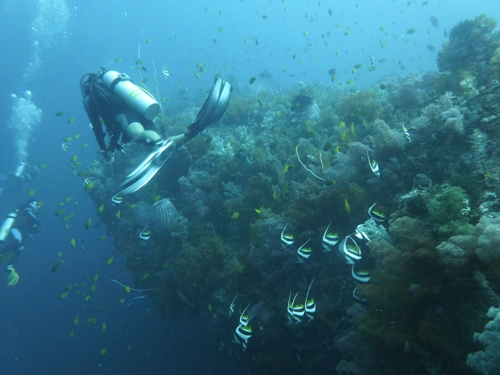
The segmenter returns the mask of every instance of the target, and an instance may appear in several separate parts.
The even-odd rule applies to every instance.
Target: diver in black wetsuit
[[[193,138],[211,124],[219,120],[227,108],[232,92],[232,87],[228,82],[220,78],[216,78],[210,92],[195,121],[189,125],[186,133],[164,139],[154,130],[153,120],[160,115],[161,107],[150,93],[140,87],[136,86],[126,74],[102,69],[99,74],[91,73],[85,74],[80,81],[80,86],[85,109],[91,122],[91,126],[102,153],[107,161],[113,161],[113,150],[125,151],[123,147],[125,143],[131,140],[145,143],[151,147],[152,151],[134,171],[127,176],[120,186],[122,190],[113,197],[112,201],[116,204],[120,204],[123,195],[132,193],[141,188],[150,181],[167,160],[174,150]],[[104,141],[105,135],[101,124],[106,126],[107,133],[111,136],[108,147]]]
[[[38,168],[30,166],[27,162],[21,162],[13,173],[0,173],[0,180],[1,181],[0,194],[4,189],[10,191],[15,192],[19,191],[24,183],[32,181],[37,177],[39,172]]]
[[[10,272],[7,281],[8,286],[13,286],[17,284],[19,277],[13,266],[15,262],[24,248],[26,238],[30,237],[34,234],[39,232],[39,227],[41,223],[37,218],[38,207],[36,200],[30,200],[7,216],[0,228],[0,262],[8,264],[6,270]]]
[[[161,108],[154,98],[145,90],[134,84],[126,74],[110,71],[101,70],[99,74],[91,73],[85,74],[82,78],[80,84],[84,107],[90,120],[92,129],[105,160],[112,160],[114,150],[125,152],[124,147],[126,143],[132,141],[143,142],[151,146],[162,142],[161,136],[156,132],[153,120],[160,114]],[[110,137],[109,143],[106,147],[105,136],[102,125],[106,126],[106,131]]]

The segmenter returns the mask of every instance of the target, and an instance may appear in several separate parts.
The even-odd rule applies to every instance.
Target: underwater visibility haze
[[[3,0],[0,4],[0,216],[0,259],[5,278],[0,285],[0,372],[12,374],[305,374],[382,375],[500,374],[500,48],[499,7],[492,1],[320,1],[262,0],[177,2],[116,0]],[[161,139],[152,145],[119,141],[113,154],[101,152],[82,101],[80,78],[89,72],[100,78],[114,71],[128,75],[140,94],[129,92],[119,100],[133,106],[143,96],[155,102],[154,129]],[[27,240],[17,260],[4,251],[4,237],[16,234],[12,212],[29,200],[35,200],[40,231]],[[109,86],[111,92],[128,80],[124,79]]]

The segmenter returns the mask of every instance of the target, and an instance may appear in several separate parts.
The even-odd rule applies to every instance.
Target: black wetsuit
[[[27,207],[25,206],[19,210],[16,220],[5,241],[0,244],[0,261],[10,264],[13,264],[18,258],[20,253],[24,248],[25,242],[27,237],[30,237],[34,234],[40,232],[39,227],[41,223],[37,218],[31,207]]]
[[[140,122],[146,130],[155,130],[154,122],[146,118],[131,108],[122,100],[108,90],[107,90],[102,81],[102,74],[99,75],[89,75],[87,90],[84,94],[83,104],[89,118],[96,139],[102,151],[108,151],[112,152],[116,149],[121,151],[120,140],[120,136],[122,136],[121,142],[125,143],[130,141],[125,131],[129,124],[133,122]],[[110,137],[108,148],[104,140],[105,136],[102,125],[106,125],[106,131]]]

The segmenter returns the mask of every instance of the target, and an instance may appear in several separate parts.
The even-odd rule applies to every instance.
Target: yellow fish
[[[85,228],[88,229],[91,227],[91,220],[90,218],[86,221],[85,226]]]
[[[78,155],[76,154],[71,157],[71,161],[74,163],[77,161],[78,157]]]
[[[33,190],[29,190],[28,193],[29,196],[34,196],[35,195],[35,191]]]
[[[126,293],[129,293],[131,289],[130,286],[125,286],[125,289]]]
[[[71,197],[67,197],[67,199],[66,197],[64,201],[67,203],[70,201],[71,201],[72,198]]]
[[[78,325],[79,321],[79,317],[77,315],[73,320],[73,325],[76,325],[74,326]]]
[[[94,279],[92,279],[94,283],[97,282],[98,278],[98,274],[97,274],[92,278]]]
[[[231,217],[231,219],[237,219],[239,218],[239,214],[238,212],[234,212]]]
[[[123,298],[118,301],[122,304],[123,304],[125,300],[125,298],[124,300]]]
[[[59,216],[63,213],[65,209],[63,208],[61,209],[60,209],[55,212],[55,216]]]
[[[117,211],[115,215],[117,219],[120,219],[121,217],[121,211],[119,211],[121,210]]]
[[[345,199],[344,206],[346,212],[349,213],[350,213],[350,206],[347,199]]]
[[[81,135],[78,134],[74,135],[74,137],[75,141],[77,138],[78,140],[80,136]]]
[[[39,164],[38,166],[40,170],[41,168],[41,170],[46,168],[47,166],[47,164]]]
[[[59,298],[62,300],[64,300],[66,297],[67,299],[68,293],[66,292],[64,293],[62,293]]]
[[[101,327],[101,331],[104,332],[105,331],[107,327],[105,323],[103,322]]]
[[[88,143],[84,143],[80,146],[83,148],[84,148],[88,147]]]
[[[152,42],[152,38],[148,38],[146,41],[147,44],[151,44]]]
[[[122,60],[122,58],[121,57],[117,57],[115,60],[116,63],[120,63]]]
[[[73,248],[74,247],[76,246],[76,242],[74,238],[72,238],[70,242],[70,244]]]
[[[114,259],[112,256],[111,258],[110,258],[106,261],[106,265],[109,266],[111,265]]]
[[[97,208],[98,213],[102,213],[104,209],[104,204],[102,204],[102,205],[98,207],[98,210]]]
[[[93,293],[94,293],[96,289],[96,285],[94,284],[93,284],[90,289],[90,292]]]
[[[102,237],[101,235],[99,239],[101,240],[101,241],[105,239],[106,239],[107,236],[106,235],[102,235]]]
[[[71,117],[67,119],[68,124],[69,123],[73,123],[75,120],[75,118],[73,117]]]
[[[66,143],[67,142],[71,142],[73,139],[74,138],[70,136],[68,137],[67,137],[64,139]]]
[[[68,336],[71,340],[74,336],[74,331],[71,331]]]
[[[105,355],[107,350],[107,347],[104,347],[100,352],[101,356]]]

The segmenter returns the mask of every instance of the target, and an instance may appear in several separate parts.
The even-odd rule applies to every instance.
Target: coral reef
[[[263,88],[256,92],[236,91],[223,118],[177,150],[146,188],[125,197],[119,208],[107,203],[119,190],[119,184],[147,155],[147,150],[135,145],[128,155],[117,155],[113,167],[95,162],[80,174],[94,183],[85,189],[98,209],[105,203],[99,214],[141,288],[155,288],[149,295],[165,317],[187,313],[205,319],[219,349],[246,362],[255,373],[320,374],[471,374],[471,368],[487,373],[493,346],[470,356],[466,365],[467,355],[478,350],[472,334],[484,323],[484,310],[499,303],[500,285],[500,149],[495,146],[500,138],[500,83],[489,79],[498,73],[498,36],[491,18],[480,16],[455,26],[437,61],[443,72],[410,73],[386,79],[383,90],[380,85],[359,91],[346,85],[296,84],[291,90]],[[180,134],[197,114],[189,102],[185,108],[155,122],[163,135]],[[247,305],[252,333],[245,350],[232,342],[238,319]],[[345,246],[347,236],[355,240],[363,259],[353,265],[346,253],[359,251],[354,244]],[[150,222],[151,239],[138,237]],[[482,344],[493,331],[487,330],[479,340]]]

